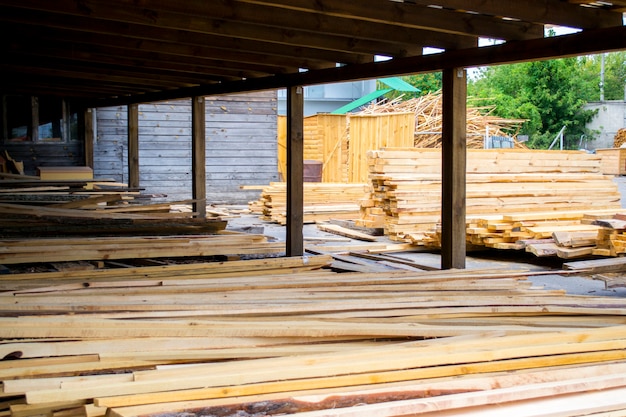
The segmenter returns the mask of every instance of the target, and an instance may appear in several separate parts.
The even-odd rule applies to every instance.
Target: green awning
[[[376,99],[393,90],[394,89],[389,89],[377,90],[370,93],[360,98],[337,109],[331,112],[331,114],[345,114],[366,104]]]
[[[388,78],[383,78],[378,80],[383,83],[389,87],[397,91],[406,92],[419,92],[419,89],[404,81],[398,77],[392,77]]]

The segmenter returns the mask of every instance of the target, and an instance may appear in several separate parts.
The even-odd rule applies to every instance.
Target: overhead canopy
[[[189,96],[282,87],[431,71],[447,67],[462,67],[587,53],[626,48],[626,36],[622,14],[626,7],[626,1],[554,0],[483,1],[447,0],[374,0],[361,1],[329,0],[78,0],[0,0],[0,20],[5,36],[1,39],[0,89],[4,94],[55,95],[85,100],[91,105],[153,101]],[[544,25],[560,25],[583,29],[581,33],[558,39],[544,39]],[[504,40],[505,45],[477,48],[478,37]],[[440,54],[421,56],[424,47],[435,47],[446,51]],[[377,55],[390,58],[383,62],[374,62]]]

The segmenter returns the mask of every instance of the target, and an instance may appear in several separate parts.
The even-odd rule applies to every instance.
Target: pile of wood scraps
[[[418,148],[441,148],[442,140],[442,92],[437,92],[404,101],[401,97],[391,101],[375,101],[358,114],[365,114],[370,115],[374,114],[397,113],[409,112],[415,114],[415,125],[414,146]],[[466,134],[467,138],[467,147],[471,149],[484,149],[484,139],[486,135],[497,136],[516,136],[519,129],[525,121],[524,119],[505,119],[492,115],[494,108],[481,107],[483,108],[468,107],[467,112]],[[516,148],[527,148],[524,144],[513,139]]]
[[[303,184],[304,198],[304,223],[312,223],[334,219],[354,219],[358,217],[359,209],[358,201],[366,195],[367,185],[358,183],[354,184],[306,182]],[[285,225],[287,220],[286,205],[286,183],[278,182],[263,187],[260,200],[250,203],[251,212],[259,214],[261,219]]]
[[[186,265],[79,272],[0,275],[0,379],[3,384],[3,415],[18,417],[36,416],[125,417],[177,412],[200,413],[205,416],[248,415],[342,416],[449,415],[461,412],[488,411],[493,403],[512,411],[526,404],[542,408],[547,400],[570,409],[572,417],[593,411],[626,410],[622,392],[626,384],[626,305],[622,299],[572,295],[536,288],[526,279],[530,273],[520,269],[336,274],[320,268],[331,260],[326,256],[229,262],[225,264]],[[587,402],[571,401],[571,395],[582,396]]]
[[[584,222],[585,215],[612,215],[621,211],[620,194],[611,177],[599,173],[600,157],[576,151],[481,150],[469,150],[467,164],[467,240],[470,244],[501,249],[539,248],[532,241],[557,237],[557,242],[545,242],[562,248],[563,258],[591,254],[590,249],[577,249],[601,228]],[[385,227],[386,233],[393,240],[412,242],[417,245],[440,247],[441,173],[441,152],[435,149],[385,149],[369,152],[371,192],[369,198],[361,200],[361,217],[357,224],[369,227]],[[575,244],[570,233],[583,233],[574,236]],[[555,247],[549,253],[557,255]]]
[[[626,143],[626,128],[620,128],[616,133],[614,139],[614,146],[615,148],[619,148]]]

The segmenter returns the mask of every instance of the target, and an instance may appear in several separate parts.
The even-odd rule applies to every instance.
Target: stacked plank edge
[[[561,416],[575,416],[626,409],[626,327],[623,299],[572,295],[532,287],[525,270],[481,270],[337,274],[322,268],[332,260],[327,255],[302,258],[285,258],[108,270],[0,275],[0,337],[3,414],[7,416],[140,416],[183,412],[211,416],[249,415],[348,416],[395,416],[502,415],[503,410],[517,416],[538,416],[538,410],[559,410]]]
[[[366,191],[366,184],[362,183],[351,184],[337,183],[304,182],[303,186],[304,198],[304,223],[314,223],[318,221],[327,221],[331,219],[354,219],[358,217],[360,208],[358,201],[362,199]],[[285,225],[287,221],[286,204],[286,182],[276,182],[262,188],[261,196],[258,201],[249,204],[251,212],[259,214],[261,219]]]
[[[585,214],[610,217],[621,210],[620,194],[612,178],[599,172],[601,157],[577,151],[498,150],[472,150],[467,153],[467,239],[469,244],[502,249],[524,249],[524,241],[551,238],[554,232],[584,232],[597,233],[601,226],[584,224]],[[441,200],[441,154],[439,149],[388,148],[368,152],[371,193],[369,198],[362,200],[359,225],[367,227],[384,227],[390,239],[438,248],[440,242],[439,228]]]
[[[226,227],[226,220],[224,216],[206,213],[206,219],[188,209],[195,200],[161,203],[152,203],[149,196],[140,194],[140,190],[128,188],[126,184],[117,183],[110,180],[98,179],[71,180],[71,179],[43,180],[35,176],[0,174],[0,235],[5,237],[82,235],[161,234],[214,233]],[[75,174],[69,167],[64,167],[62,173]]]

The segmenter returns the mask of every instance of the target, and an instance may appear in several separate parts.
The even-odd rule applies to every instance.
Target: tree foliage
[[[564,125],[566,129],[566,147],[576,148],[582,135],[590,139],[594,136],[584,127],[593,118],[594,112],[582,109],[585,103],[599,100],[600,65],[601,55],[585,57],[560,59],[490,67],[481,70],[477,77],[468,83],[468,93],[473,100],[472,105],[486,105],[495,106],[494,114],[506,118],[521,118],[529,120],[523,125],[521,133],[530,136],[529,146],[535,148],[547,148]],[[606,54],[605,65],[605,100],[623,99],[626,80],[626,52]]]
[[[468,83],[469,105],[476,107],[486,106],[493,109],[493,114],[500,117],[526,120],[519,133],[530,136],[529,146],[533,148],[548,148],[559,131],[565,126],[565,146],[570,149],[577,149],[581,136],[594,139],[594,133],[585,128],[586,124],[592,120],[594,112],[582,108],[586,103],[600,100],[600,78],[602,54],[580,57],[522,63],[481,68]],[[626,75],[626,51],[605,54],[604,93],[605,100],[623,100],[625,95]],[[404,76],[405,81],[418,88],[419,92],[411,93],[393,91],[385,95],[387,99],[403,98],[409,99],[440,90],[442,86],[442,72]]]

